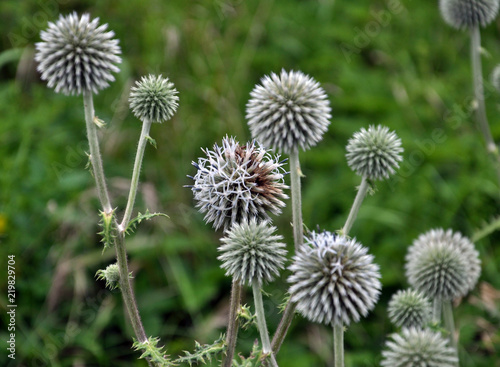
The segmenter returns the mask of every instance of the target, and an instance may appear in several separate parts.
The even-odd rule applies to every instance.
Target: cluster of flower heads
[[[272,226],[266,221],[259,222],[253,217],[249,222],[235,223],[231,228],[225,232],[225,236],[221,240],[222,244],[218,249],[221,254],[218,258],[222,263],[221,267],[226,270],[226,275],[229,275],[245,284],[250,285],[256,280],[259,285],[266,281],[272,281],[283,267],[286,259],[286,245],[279,241],[284,238],[279,235],[275,235],[276,227]]]
[[[261,85],[256,85],[251,94],[251,98],[248,103],[246,116],[252,136],[267,147],[288,154],[299,149],[306,150],[315,145],[321,140],[323,135],[328,130],[331,109],[325,92],[315,80],[299,71],[293,71],[287,72],[283,69],[279,75],[274,73],[261,79]]]
[[[374,308],[379,296],[381,288],[379,268],[373,261],[373,256],[368,254],[368,250],[355,240],[325,231],[320,233],[313,232],[305,238],[305,245],[298,250],[289,269],[292,273],[288,280],[291,285],[290,289],[291,301],[296,303],[298,311],[309,320],[330,325],[348,325],[351,321],[358,322],[361,316],[366,316],[369,311]]]
[[[91,20],[89,14],[83,14],[80,18],[75,12],[67,16],[60,15],[59,20],[55,23],[50,22],[47,30],[41,32],[41,38],[43,42],[36,43],[36,49],[35,60],[39,63],[37,68],[41,75],[41,79],[48,81],[48,86],[67,95],[72,94],[80,95],[85,89],[94,93],[107,87],[114,78],[112,74],[120,71],[116,65],[122,61],[119,55],[121,51],[117,40],[113,39],[115,33],[107,30],[107,24],[99,25],[99,17]]]
[[[371,126],[367,129],[363,128],[350,139],[346,148],[347,152],[346,156],[349,167],[359,175],[372,180],[381,180],[386,179],[395,172],[395,169],[399,167],[399,163],[402,159],[401,153],[404,151],[401,145],[401,141],[397,135],[384,126],[379,125],[377,126]]]
[[[464,296],[475,287],[481,272],[481,264],[478,253],[471,241],[457,232],[451,230],[433,229],[419,236],[410,247],[406,256],[406,275],[411,286],[415,289],[420,291],[430,298],[438,297],[444,300],[451,300]]]
[[[499,8],[499,0],[440,0],[439,7],[443,18],[447,24],[457,29],[461,29],[477,27],[481,26],[484,27],[491,23],[497,16]]]
[[[213,223],[213,227],[217,229],[221,227],[228,228],[233,224],[249,221],[253,218],[261,220],[269,220],[269,213],[278,214],[285,205],[282,200],[289,197],[282,191],[288,187],[284,182],[284,162],[279,160],[279,156],[273,156],[265,148],[254,141],[241,146],[234,138],[226,136],[222,142],[222,146],[215,144],[212,150],[204,149],[205,156],[192,164],[198,169],[193,179],[195,183],[191,186],[196,204],[200,211],[205,214],[205,222]]]

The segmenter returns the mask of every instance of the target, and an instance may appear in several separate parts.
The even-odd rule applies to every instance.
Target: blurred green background
[[[172,121],[151,128],[159,148],[147,147],[136,211],[163,211],[171,217],[144,222],[128,240],[129,258],[139,305],[147,334],[159,336],[173,357],[193,348],[194,340],[208,344],[225,331],[230,285],[216,259],[221,232],[214,232],[194,208],[187,175],[195,172],[190,163],[202,154],[200,147],[210,147],[228,133],[242,142],[251,139],[244,115],[250,92],[263,75],[285,69],[301,70],[318,80],[329,95],[332,108],[331,126],[320,145],[302,154],[304,223],[310,228],[339,229],[344,222],[361,179],[348,169],[345,159],[345,143],[354,132],[371,124],[384,124],[396,131],[403,141],[405,159],[395,178],[378,184],[376,193],[365,200],[351,233],[374,254],[382,272],[383,294],[374,311],[363,321],[349,327],[345,334],[346,366],[379,366],[385,337],[394,330],[387,319],[387,303],[394,292],[407,286],[404,275],[404,258],[408,245],[421,233],[436,227],[451,228],[475,239],[484,267],[478,287],[455,308],[456,325],[460,332],[462,366],[500,366],[500,235],[497,229],[483,236],[479,230],[499,216],[499,185],[473,117],[468,33],[453,30],[441,20],[436,1],[360,0],[354,2],[325,0],[103,1],[1,1],[0,6],[0,213],[1,295],[0,364],[8,366],[146,366],[131,349],[132,330],[124,316],[120,294],[106,290],[102,281],[94,281],[95,272],[113,262],[113,250],[102,253],[97,223],[98,204],[92,177],[85,168],[87,147],[81,98],[56,94],[38,79],[32,50],[47,22],[57,20],[59,13],[88,12],[115,31],[123,52],[123,62],[115,83],[94,98],[96,114],[109,125],[101,134],[101,145],[114,206],[124,208],[140,124],[128,111],[127,101],[130,85],[142,75],[159,72],[171,79],[180,93],[180,109]],[[332,338],[330,328],[308,323],[298,315],[277,358],[282,367],[332,366]],[[17,324],[16,328],[17,350],[16,361],[6,359],[6,266],[8,254],[16,255]],[[485,79],[500,60],[500,20],[482,32]],[[278,307],[286,293],[286,270],[279,281],[265,287],[269,329],[273,333],[279,321]],[[486,103],[494,137],[500,142],[499,97],[487,84]],[[292,249],[291,205],[274,221]],[[240,332],[238,351],[247,356],[258,333],[253,328]],[[245,301],[251,303],[249,289]]]

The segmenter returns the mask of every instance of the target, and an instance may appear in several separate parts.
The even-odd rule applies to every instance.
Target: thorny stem
[[[147,119],[143,121],[141,135],[139,141],[136,155],[134,165],[130,189],[128,199],[124,216],[119,228],[120,231],[125,231],[129,223],[132,212],[134,205],[138,187],[140,173],[145,149],[149,135],[150,128],[152,123]]]
[[[227,332],[226,341],[227,347],[226,354],[224,358],[222,363],[222,367],[231,367],[235,349],[236,345],[237,335],[239,323],[238,320],[238,315],[237,315],[241,300],[242,285],[239,280],[234,278],[232,284],[228,325]]]
[[[345,224],[342,230],[342,235],[347,236],[356,218],[364,198],[370,186],[366,177],[367,176],[363,176],[361,183],[356,196]]]
[[[442,302],[442,306],[443,316],[444,325],[449,334],[450,345],[455,351],[458,360],[458,344],[455,338],[455,327],[454,323],[453,314],[452,302],[449,300]],[[458,367],[458,361],[456,365]]]
[[[90,150],[90,159],[97,188],[99,198],[104,212],[108,214],[112,212],[112,207],[106,185],[102,162],[102,158],[100,153],[96,125],[94,122],[94,113],[92,92],[84,90],[83,95],[86,126]],[[115,239],[115,247],[120,276],[120,287],[125,306],[137,340],[142,343],[147,342],[147,338],[140,317],[130,280],[127,259],[126,249],[124,243],[124,234],[120,231]],[[148,366],[154,365],[148,360]]]
[[[344,329],[342,321],[340,321],[340,324],[335,324],[333,327],[334,352],[334,367],[344,367]]]
[[[256,319],[261,339],[262,347],[262,352],[269,356],[271,362],[271,366],[278,367],[273,351],[272,351],[265,317],[262,298],[261,285],[257,279],[253,279],[252,286],[256,315]]]
[[[471,58],[473,77],[473,84],[476,107],[476,116],[479,126],[481,132],[485,141],[487,150],[494,160],[498,180],[500,185],[500,154],[497,146],[494,141],[490,128],[486,114],[482,69],[481,59],[480,57],[481,41],[480,30],[478,25],[472,27],[470,31],[471,43]]]

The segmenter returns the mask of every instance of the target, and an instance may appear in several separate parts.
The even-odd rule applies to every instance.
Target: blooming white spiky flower
[[[499,8],[499,0],[440,0],[439,5],[441,14],[446,23],[454,28],[459,29],[471,28],[476,26],[480,26],[484,27],[491,23],[497,16]]]
[[[358,322],[361,316],[366,316],[369,311],[374,308],[379,296],[381,288],[379,268],[373,261],[374,257],[368,253],[368,249],[352,239],[325,231],[321,233],[312,232],[309,236],[305,236],[305,243],[293,258],[293,263],[289,268],[292,274],[287,281],[292,284],[289,291],[291,295],[291,301],[296,303],[298,311],[309,320],[330,325],[348,325],[351,321]]]
[[[136,82],[136,86],[132,87],[129,99],[130,106],[135,116],[142,121],[146,120],[158,123],[169,120],[177,110],[179,97],[177,96],[178,92],[174,87],[174,85],[168,78],[164,78],[160,75],[150,75],[142,77],[140,82]]]
[[[413,243],[412,247],[410,247],[407,257],[408,260],[413,257],[414,253],[425,252],[426,248],[435,246],[435,244],[441,243],[449,246],[452,248],[462,257],[466,267],[464,272],[460,276],[465,277],[466,283],[465,287],[460,287],[461,292],[452,298],[464,296],[474,288],[478,280],[481,273],[481,262],[479,258],[479,254],[474,245],[470,240],[459,232],[453,232],[451,229],[445,230],[441,228],[432,229],[427,232],[420,235]]]
[[[246,115],[252,136],[267,147],[288,154],[299,149],[306,150],[315,145],[321,140],[323,135],[328,130],[331,109],[325,92],[315,80],[299,71],[293,71],[287,72],[283,69],[279,75],[273,73],[269,76],[264,76],[261,80],[261,85],[256,85],[251,94],[251,98],[247,104]]]
[[[222,226],[227,230],[232,224],[253,219],[269,220],[269,212],[277,215],[285,205],[282,200],[289,198],[282,190],[289,188],[284,182],[284,161],[280,161],[279,156],[273,156],[265,148],[254,141],[241,146],[235,139],[226,136],[222,142],[222,146],[214,145],[213,150],[202,149],[206,156],[192,163],[197,169],[197,173],[193,178],[195,184],[191,186],[196,204],[200,211],[205,214],[205,221],[208,223],[212,222],[214,228],[218,229]]]
[[[377,127],[373,126],[369,126],[368,131],[364,128],[354,134],[349,140],[346,148],[347,152],[346,156],[349,167],[357,174],[373,180],[380,180],[387,179],[390,175],[394,173],[396,168],[399,168],[399,163],[402,159],[401,153],[403,152],[400,139],[395,133],[384,126],[378,125]]]
[[[398,327],[404,327],[408,328],[412,327],[419,328],[423,328],[427,323],[431,321],[431,316],[432,308],[429,300],[423,293],[411,289],[406,290],[400,290],[393,295],[389,303],[388,312],[390,320]]]
[[[118,72],[119,68],[115,65],[121,62],[119,55],[121,51],[117,40],[113,39],[114,31],[106,31],[108,24],[99,25],[99,17],[91,20],[89,14],[84,14],[80,17],[74,12],[66,16],[61,15],[56,23],[49,22],[47,30],[41,32],[41,38],[43,42],[36,43],[36,49],[35,60],[39,63],[37,68],[41,75],[42,80],[46,80],[49,87],[54,88],[56,92],[61,92],[67,95],[72,94],[80,95],[84,89],[96,93],[100,90],[106,88],[115,77],[111,74]]]
[[[221,254],[218,258],[222,263],[221,267],[226,270],[226,275],[231,276],[245,284],[251,285],[255,279],[260,285],[265,281],[272,281],[283,267],[286,260],[286,245],[279,241],[284,238],[280,235],[275,235],[276,227],[270,225],[269,221],[263,221],[259,223],[254,217],[249,222],[235,223],[230,229],[225,232],[225,236],[221,239],[222,245],[218,249]]]
[[[383,359],[381,363],[383,367],[452,367],[457,366],[458,360],[455,349],[449,346],[447,341],[439,332],[435,332],[428,329],[405,328],[399,333],[395,333],[390,336],[391,340],[386,341],[386,348],[382,353]]]

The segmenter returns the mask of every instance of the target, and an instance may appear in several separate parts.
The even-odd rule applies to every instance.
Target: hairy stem
[[[107,215],[111,213],[112,209],[108,192],[103,168],[102,159],[100,152],[96,125],[94,122],[94,112],[92,91],[84,90],[83,93],[84,107],[87,136],[89,144],[90,154],[90,160],[96,184],[98,196],[104,211]]]
[[[274,354],[277,354],[284,340],[293,319],[295,314],[296,304],[290,301],[288,301],[285,307],[282,318],[274,335],[272,341],[271,347]]]
[[[228,323],[226,341],[227,347],[226,354],[224,358],[222,363],[222,367],[231,367],[235,349],[236,345],[237,335],[239,325],[237,313],[240,305],[241,299],[242,286],[240,281],[234,278],[233,278],[231,294],[229,318]]]
[[[344,367],[344,330],[342,322],[339,324],[335,324],[333,327],[334,352],[334,367]]]
[[[301,180],[300,182],[301,172],[299,158],[299,154],[298,149],[290,153],[290,168],[291,184],[293,229],[295,248],[295,252],[302,246],[303,242],[303,225],[302,216],[301,193]]]
[[[435,297],[433,301],[432,320],[434,322],[438,323],[441,321],[442,305],[442,301],[440,297]]]
[[[265,317],[262,298],[261,285],[255,278],[252,283],[252,286],[256,316],[257,325],[259,330],[262,346],[263,353],[269,355],[271,366],[276,367],[278,366],[273,352],[272,351]]]
[[[450,346],[454,348],[456,353],[458,359],[458,344],[455,338],[455,328],[453,314],[452,302],[448,300],[442,302],[442,306],[443,316],[444,325],[449,334]],[[457,362],[456,366],[460,365]]]
[[[364,198],[369,188],[369,184],[367,179],[364,175],[360,185],[356,196],[352,206],[345,224],[342,230],[342,235],[347,236],[356,218]]]
[[[500,185],[500,154],[497,146],[494,141],[488,121],[486,113],[483,80],[482,68],[480,52],[481,46],[481,39],[479,26],[477,25],[470,29],[471,45],[471,59],[473,78],[474,95],[476,106],[476,116],[479,127],[485,141],[488,153],[491,155],[494,161],[498,180]]]
[[[138,187],[140,173],[145,149],[149,135],[151,124],[150,120],[144,120],[136,154],[133,171],[130,189],[128,199],[124,216],[119,228],[120,231],[124,231],[128,226],[134,205]]]

